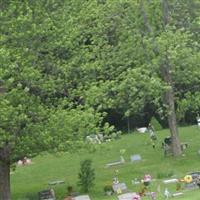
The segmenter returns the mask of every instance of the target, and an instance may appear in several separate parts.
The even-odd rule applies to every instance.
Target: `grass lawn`
[[[11,176],[12,196],[13,200],[38,199],[37,192],[49,188],[48,183],[49,181],[58,180],[64,180],[65,184],[56,185],[51,187],[55,190],[57,200],[62,200],[66,194],[66,189],[68,185],[72,185],[77,191],[77,176],[80,166],[80,161],[90,157],[92,159],[96,174],[95,186],[91,190],[89,194],[92,200],[114,200],[118,199],[115,195],[111,196],[104,196],[103,187],[108,183],[112,184],[112,179],[114,176],[116,168],[119,172],[118,178],[120,182],[125,182],[127,185],[129,190],[136,192],[140,190],[141,185],[134,185],[130,182],[135,178],[141,179],[145,173],[149,173],[157,181],[153,181],[151,185],[151,190],[157,193],[157,200],[164,199],[163,193],[166,186],[171,193],[176,191],[176,184],[163,185],[162,180],[162,174],[173,174],[173,177],[179,178],[184,177],[187,172],[196,171],[200,171],[200,156],[196,153],[200,148],[200,130],[195,126],[192,127],[187,127],[179,128],[180,137],[182,142],[186,142],[189,144],[189,148],[185,150],[185,155],[179,158],[175,159],[169,156],[166,159],[163,155],[163,151],[161,148],[161,143],[165,136],[169,135],[169,130],[157,131],[158,141],[156,149],[153,149],[150,143],[149,136],[146,134],[132,133],[133,134],[124,135],[118,140],[102,144],[97,146],[95,152],[90,152],[83,150],[73,154],[67,153],[52,155],[45,155],[39,156],[33,159],[33,165],[18,167]],[[173,199],[190,200],[200,200],[200,190],[192,190],[194,191],[183,190],[184,195]],[[114,161],[119,160],[120,152],[119,154],[120,149],[126,149],[124,156],[126,163],[117,167],[105,168],[105,164]],[[130,154],[140,154],[142,158],[142,161],[135,163],[130,163]],[[160,183],[161,193],[157,192],[157,188]],[[144,197],[143,199],[148,199]]]

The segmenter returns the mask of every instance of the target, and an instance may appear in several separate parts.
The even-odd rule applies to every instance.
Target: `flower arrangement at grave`
[[[113,184],[119,184],[119,181],[117,177],[114,177],[113,180]]]
[[[114,184],[118,184],[119,182],[118,178],[119,170],[116,169],[114,172],[113,183]]]
[[[132,199],[133,200],[141,200],[141,199],[140,195],[136,194],[135,194]]]
[[[191,175],[187,175],[184,177],[184,181],[187,183],[191,183],[193,180]]]
[[[143,180],[142,181],[145,186],[149,186],[151,182],[152,178],[151,175],[147,174],[145,174]]]
[[[141,181],[142,185],[141,191],[139,192],[140,196],[144,196],[147,192],[149,192],[148,186],[149,186],[152,180],[152,179],[151,175],[147,174],[146,173]]]

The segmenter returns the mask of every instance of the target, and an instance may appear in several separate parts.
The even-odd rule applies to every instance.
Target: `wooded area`
[[[72,150],[83,145],[83,140],[87,135],[100,133],[107,134],[117,130],[128,130],[147,125],[154,115],[164,128],[168,126],[176,132],[176,123],[170,127],[177,119],[179,124],[190,124],[195,122],[196,116],[200,111],[200,53],[199,48],[200,16],[200,0],[179,0],[175,1],[159,0],[126,0],[122,1],[106,0],[64,0],[17,1],[6,0],[0,2],[0,31],[1,35],[0,44],[0,137],[0,193],[4,195],[2,199],[10,199],[9,188],[9,170],[11,164],[26,155],[34,156],[43,151],[61,151]],[[175,151],[180,155],[180,147]]]

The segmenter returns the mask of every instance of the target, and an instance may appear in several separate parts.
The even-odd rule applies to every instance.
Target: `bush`
[[[92,161],[88,159],[87,159],[82,162],[81,161],[81,166],[79,174],[78,173],[79,179],[78,184],[81,188],[83,192],[87,193],[92,186],[94,185],[95,175],[94,169],[92,169],[92,165],[91,167]]]
[[[106,195],[112,195],[114,192],[112,186],[113,185],[105,185],[104,187],[104,191]]]
[[[162,126],[161,125],[155,117],[152,117],[151,122],[150,120],[150,124],[154,127],[155,131],[157,131],[162,130]]]
[[[67,188],[67,193],[69,196],[72,195],[73,191],[73,188],[70,184]]]

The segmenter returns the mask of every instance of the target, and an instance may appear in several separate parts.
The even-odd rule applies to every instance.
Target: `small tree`
[[[93,168],[91,167],[92,161],[88,159],[85,160],[81,162],[81,166],[79,174],[78,173],[79,178],[78,185],[81,186],[82,191],[84,192],[88,192],[90,188],[94,185],[95,173]]]

